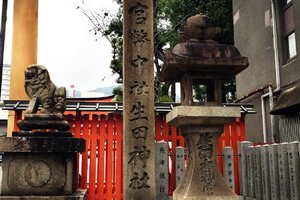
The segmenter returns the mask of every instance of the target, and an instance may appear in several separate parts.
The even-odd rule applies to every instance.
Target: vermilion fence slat
[[[16,110],[15,112],[14,119],[14,123],[15,121],[14,126],[14,131],[20,131],[19,126],[18,128],[16,121],[17,123],[17,121],[22,119],[22,110]]]
[[[90,135],[90,154],[89,165],[90,163],[89,170],[89,193],[90,199],[96,199],[95,196],[95,191],[96,173],[96,150],[97,140],[96,136],[97,132],[97,125],[98,117],[97,115],[93,115],[92,118],[91,128]]]
[[[157,115],[156,117],[155,126],[155,133],[156,131],[155,137],[156,141],[159,141],[164,140],[163,130],[162,128],[163,124],[163,120],[161,115]]]
[[[88,152],[90,148],[89,131],[89,117],[88,115],[84,115],[83,120],[83,133],[82,138],[85,139],[86,143],[86,151],[82,153],[82,165],[81,188],[83,189],[87,189],[87,181],[88,163]]]
[[[172,175],[170,181],[171,179],[172,187],[172,191],[174,191],[176,187],[176,163],[175,158],[176,160],[175,152],[177,145],[177,131],[175,127],[173,126],[169,126],[169,131],[171,131],[168,135],[169,139],[172,143],[171,150],[172,167],[171,172]]]
[[[122,116],[118,115],[116,117],[116,132],[117,136],[116,147],[116,162],[117,160],[116,169],[116,200],[121,200],[122,198],[122,191],[123,185],[122,187],[123,180],[122,182],[123,174],[123,152],[123,140],[122,142],[123,136],[123,131],[122,126],[123,126],[121,117]]]
[[[235,133],[235,138],[233,134],[232,136],[232,142],[233,154],[236,155],[238,154],[238,143],[240,140],[240,123],[236,121],[235,123],[232,123],[232,134]],[[234,164],[234,176],[237,177],[238,177],[238,156],[234,156],[233,158]],[[239,179],[238,179],[234,181],[235,185],[235,191],[238,192],[239,190]]]
[[[112,198],[112,191],[113,173],[113,156],[112,158],[113,154],[113,120],[111,116],[109,116],[108,120],[107,139],[107,145],[106,150],[107,148],[106,155],[106,178],[107,200],[113,199]]]
[[[106,116],[105,115],[101,115],[100,118],[99,129],[100,129],[99,133],[98,148],[98,163],[97,185],[97,195],[99,200],[104,200],[104,192],[105,194],[104,187],[104,178],[105,170],[104,172],[105,167],[104,163],[105,155],[105,134],[106,124],[105,120]]]

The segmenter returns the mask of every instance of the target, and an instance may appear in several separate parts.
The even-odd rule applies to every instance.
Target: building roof
[[[278,99],[275,104],[273,109],[270,112],[270,114],[275,115],[293,115],[298,114],[299,116],[300,102],[300,85],[297,85],[283,92],[278,98]]]

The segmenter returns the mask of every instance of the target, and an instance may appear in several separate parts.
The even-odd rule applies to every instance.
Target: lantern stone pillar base
[[[173,200],[237,200],[238,196],[232,191],[219,171],[216,158],[218,142],[224,128],[224,124],[231,122],[236,118],[240,117],[240,108],[234,107],[190,106],[178,106],[167,115],[167,122],[175,125],[176,127],[181,128],[181,132],[185,139],[188,152],[188,165],[184,176],[181,182],[173,193]]]
[[[70,133],[64,132],[55,132],[51,133],[47,132],[37,132],[25,134],[21,132],[22,133],[14,133],[15,136],[9,138],[7,137],[0,137],[0,151],[4,153],[2,167],[2,181],[0,195],[0,199],[26,199],[25,196],[29,199],[42,199],[47,197],[47,199],[83,199],[84,195],[79,198],[76,192],[75,183],[76,153],[85,151],[85,141],[80,138],[72,138]]]

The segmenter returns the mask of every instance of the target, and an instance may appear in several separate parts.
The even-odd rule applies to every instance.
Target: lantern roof
[[[219,27],[213,27],[208,17],[204,15],[197,15],[192,17],[187,20],[187,24],[184,30],[183,35],[185,42],[177,44],[172,51],[166,54],[164,65],[158,76],[160,81],[179,81],[183,75],[188,74],[194,76],[210,78],[225,79],[235,75],[248,67],[248,58],[241,55],[237,48],[231,45],[217,43],[214,39],[221,31]]]

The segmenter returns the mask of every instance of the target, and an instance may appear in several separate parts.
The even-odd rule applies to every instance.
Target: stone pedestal
[[[34,199],[33,197],[40,199],[47,197],[49,199],[83,199],[84,195],[79,198],[78,195],[80,193],[75,193],[75,178],[76,156],[76,152],[81,152],[85,150],[85,140],[77,138],[72,138],[70,133],[66,132],[58,132],[48,133],[37,132],[28,134],[18,133],[14,133],[14,136],[10,138],[4,137],[0,137],[0,151],[4,152],[2,168],[3,173],[2,177],[1,194],[0,199],[18,199],[18,196],[28,196],[28,199]]]
[[[173,193],[173,200],[237,200],[238,196],[232,191],[219,171],[216,158],[219,138],[223,131],[224,124],[231,122],[236,118],[240,116],[240,108],[232,108],[204,106],[200,107],[190,106],[178,106],[167,115],[167,122],[172,124],[181,129],[182,134],[185,138],[188,151],[188,165],[184,176],[181,182]]]

